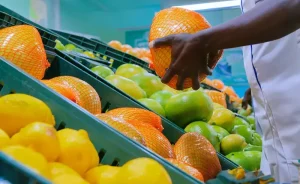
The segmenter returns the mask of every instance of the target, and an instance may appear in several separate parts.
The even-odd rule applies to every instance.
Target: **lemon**
[[[65,129],[58,131],[57,134],[60,144],[61,152],[59,156],[57,161],[62,163],[65,164],[73,169],[77,172],[82,176],[87,170],[97,166],[99,162],[99,159],[98,154],[94,146],[90,140],[86,131],[84,130],[78,130],[80,131],[69,129]]]
[[[65,175],[60,175],[52,179],[53,183],[54,184],[90,184],[84,180],[84,179],[79,176],[71,174],[63,174]]]
[[[0,149],[1,149],[10,144],[10,139],[6,132],[4,132],[1,128],[0,130]]]
[[[214,108],[213,114],[210,120],[209,119],[209,124],[216,125],[221,127],[225,129],[229,132],[231,132],[234,126],[234,122],[235,116],[233,112],[225,108],[216,108],[215,110]]]
[[[147,158],[137,158],[139,159],[135,159],[128,162],[123,166],[121,168],[117,175],[118,180],[118,184],[167,184],[171,184],[172,182],[170,177],[164,167],[157,162],[151,159]]]
[[[225,109],[223,108],[227,109],[225,107],[217,103],[213,103],[214,109],[214,110],[220,108]]]
[[[37,173],[47,178],[50,178],[50,173],[47,161],[45,157],[41,154],[29,148],[24,147],[19,145],[10,145],[12,146],[8,146],[2,149],[2,152],[10,156],[16,160],[20,162],[30,168]]]
[[[58,157],[60,153],[60,149],[59,142],[57,137],[55,128],[51,125],[39,122],[29,124],[23,128],[11,138],[11,144],[16,145],[22,145],[26,147],[29,147],[38,152],[44,155],[47,160],[50,161],[55,161]]]
[[[81,176],[78,173],[66,165],[63,164],[58,162],[53,162],[49,163],[49,169],[51,174],[51,178],[55,178],[61,175],[66,175],[64,174],[73,175]]]
[[[0,98],[0,113],[1,121],[0,128],[4,130],[9,136],[11,136],[16,133],[22,128],[28,124],[37,121],[43,122],[51,125],[55,124],[54,118],[49,107],[45,103],[38,99],[34,97],[28,95],[22,94],[10,94]]]
[[[116,184],[117,182],[117,178],[116,176],[120,169],[119,167],[115,167],[106,165],[104,166],[100,166],[90,169],[85,175],[85,179],[91,184],[103,184],[101,183],[110,184]]]

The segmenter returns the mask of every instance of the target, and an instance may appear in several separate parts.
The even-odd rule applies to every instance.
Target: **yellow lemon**
[[[51,174],[51,178],[55,178],[61,175],[66,175],[64,174],[73,175],[81,176],[78,173],[66,165],[58,162],[52,162],[50,163],[49,164],[49,169]]]
[[[220,108],[225,109],[223,108],[227,109],[225,107],[217,103],[213,103],[214,109],[214,110]]]
[[[39,122],[29,124],[23,128],[11,138],[11,144],[16,145],[22,145],[26,147],[29,147],[38,152],[44,155],[47,160],[50,161],[55,161],[58,157],[60,153],[60,149],[59,142],[57,137],[55,128],[51,125]]]
[[[90,184],[87,182],[82,178],[78,175],[77,177],[77,175],[69,174],[63,174],[65,175],[60,175],[52,179],[53,183],[54,184]]]
[[[6,132],[4,132],[1,128],[0,130],[0,149],[1,149],[10,144],[10,139]]]
[[[157,162],[151,159],[147,158],[137,158],[139,159],[135,159],[128,162],[123,166],[121,168],[117,175],[118,183],[119,184],[168,184],[172,184],[171,178],[170,177],[164,167]]]
[[[0,124],[0,128],[4,130],[9,136],[11,136],[16,133],[22,128],[28,124],[37,121],[43,122],[51,125],[55,124],[54,118],[49,107],[45,103],[38,99],[34,97],[28,95],[22,94],[10,94],[0,98],[0,112],[1,122],[6,122]]]
[[[106,165],[108,166],[100,166],[90,169],[85,175],[85,179],[91,184],[103,184],[101,183],[108,184],[117,184],[117,174],[121,168],[117,167],[110,166]]]
[[[57,161],[62,163],[65,164],[73,169],[77,172],[82,176],[87,170],[97,166],[99,162],[99,159],[98,154],[94,146],[90,140],[86,131],[84,130],[78,130],[80,131],[69,129],[65,129],[58,131],[57,134],[60,144],[61,152],[59,156]]]
[[[233,131],[231,130],[233,129],[235,116],[233,112],[225,108],[216,108],[218,109],[214,109],[213,114],[210,120],[209,119],[209,124],[216,125],[221,127],[225,129],[229,132]]]
[[[47,178],[50,178],[50,173],[47,161],[45,157],[41,154],[29,148],[24,147],[19,145],[11,145],[13,146],[8,146],[2,149],[2,152],[10,156],[21,163],[25,165],[37,173]]]

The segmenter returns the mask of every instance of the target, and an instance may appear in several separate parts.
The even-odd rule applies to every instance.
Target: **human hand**
[[[219,51],[209,52],[207,50],[205,42],[202,36],[198,34],[180,34],[172,35],[152,41],[149,45],[150,48],[157,48],[169,46],[171,47],[171,63],[162,80],[163,83],[167,83],[176,75],[178,75],[178,79],[176,87],[179,91],[183,89],[183,84],[186,78],[192,78],[192,87],[196,90],[200,88],[199,76],[208,75],[212,75],[212,67],[214,67],[216,61],[220,55]]]
[[[242,108],[246,110],[248,107],[248,105],[252,105],[252,100],[251,89],[250,88],[247,90],[246,91],[243,98],[242,104]]]

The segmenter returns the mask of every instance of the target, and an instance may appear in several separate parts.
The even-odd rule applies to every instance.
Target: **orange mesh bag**
[[[183,162],[179,161],[175,159],[168,158],[167,161],[168,161],[185,172],[201,181],[204,181],[203,175],[198,170],[187,164]]]
[[[21,25],[0,29],[0,56],[4,57],[7,60],[11,62],[25,71],[38,79],[42,79],[44,76],[46,70],[50,65],[47,59],[41,37],[37,29],[31,26],[27,25]]]
[[[74,91],[69,87],[65,85],[55,82],[48,80],[42,80],[42,82],[50,88],[59,93],[70,100],[76,103],[77,103],[76,99],[76,95]]]
[[[200,14],[196,12],[181,8],[173,7],[174,8],[169,8],[161,11],[157,13],[153,20],[150,31],[149,38],[149,42],[159,38],[165,37],[169,35],[176,34],[185,33],[192,34],[211,27],[205,18]],[[151,51],[153,59],[154,67],[157,74],[161,77],[163,77],[165,73],[171,62],[171,47],[162,47],[160,48],[152,48]],[[223,50],[218,52],[218,57],[215,58],[213,62],[209,63],[209,67],[213,69],[218,61],[222,57]],[[177,76],[175,76],[168,84],[171,88],[176,88]],[[184,83],[184,89],[192,87],[192,83],[191,79],[187,78]],[[199,78],[200,82],[207,76],[202,74]]]
[[[106,114],[97,114],[96,117],[109,125],[118,131],[122,133],[126,136],[144,145],[146,145],[145,142],[145,140],[141,133],[132,125],[119,118],[116,118],[110,115]]]
[[[147,147],[159,155],[165,158],[175,158],[175,157],[172,145],[171,144],[167,138],[159,131],[152,126],[150,125],[145,123],[141,123],[137,121],[132,121],[131,123],[143,136],[145,140],[146,146]]]
[[[212,90],[205,90],[205,93],[211,98],[213,102],[217,103],[225,107],[226,108],[227,108],[226,97],[227,96],[223,93],[218,91]]]
[[[116,108],[118,109],[114,109],[106,113],[120,118],[121,118],[127,122],[130,123],[134,121],[137,121],[143,123],[149,124],[151,125],[158,130],[161,131],[164,129],[162,125],[161,117],[152,112],[147,110],[136,108]]]
[[[212,81],[212,84],[214,88],[221,90],[225,87],[224,83],[220,80],[216,79]]]
[[[76,103],[88,111],[93,114],[100,114],[101,112],[101,102],[99,97],[95,89],[87,83],[86,82],[74,77],[68,76],[62,76],[51,79],[50,81],[58,83],[69,87],[73,90],[75,95]]]
[[[176,156],[176,159],[183,162],[188,164],[195,168],[201,172],[203,176],[205,181],[215,178],[217,175],[221,170],[221,166],[216,152],[214,148],[210,142],[204,137],[198,133],[187,133],[180,137],[180,138],[176,143],[174,147],[174,151]]]

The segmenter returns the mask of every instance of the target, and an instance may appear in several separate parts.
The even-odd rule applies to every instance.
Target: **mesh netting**
[[[88,111],[93,114],[100,114],[101,112],[101,102],[99,97],[95,89],[87,83],[86,82],[74,77],[68,76],[61,76],[49,80],[63,85],[68,86],[74,91],[76,97],[76,103]]]
[[[216,152],[214,148],[208,140],[204,137],[198,133],[187,133],[180,137],[180,138],[176,143],[174,147],[174,151],[176,156],[176,159],[183,162],[188,164],[197,169],[201,172],[203,176],[205,181],[215,178],[217,175],[221,170],[221,166]]]
[[[146,146],[144,138],[140,132],[132,125],[119,118],[114,118],[113,116],[106,114],[99,114],[95,116],[112,127],[125,135],[130,138]]]
[[[27,25],[21,25],[0,29],[0,56],[4,57],[7,60],[13,63],[17,66],[38,79],[42,79],[44,77],[45,71],[50,65],[47,60],[46,55],[42,41],[39,33],[37,29],[31,26]]]
[[[48,80],[42,80],[42,82],[50,88],[64,96],[70,100],[76,103],[78,102],[76,101],[80,99],[75,99],[78,98],[73,90],[69,86],[65,85],[55,82]]]
[[[217,103],[225,107],[226,108],[227,108],[226,97],[227,96],[223,93],[218,91],[212,90],[205,90],[206,94],[211,98],[213,102]]]
[[[149,124],[156,128],[157,130],[162,131],[163,129],[163,128],[160,116],[159,116],[152,112],[147,110],[136,108],[116,108],[118,109],[114,109],[106,113],[111,115],[117,117],[119,117],[130,123],[132,122],[130,121],[140,121],[138,122]]]
[[[187,33],[192,34],[211,27],[205,18],[199,13],[181,8],[173,8],[175,7],[163,10],[156,14],[155,18],[154,18],[151,26],[149,38],[149,42],[159,38],[174,34]],[[171,47],[163,47],[151,49],[152,56],[153,58],[154,68],[157,74],[161,77],[163,77],[167,68],[168,68],[171,62]],[[210,68],[214,68],[217,62],[220,58],[223,52],[224,51],[219,51],[218,55],[213,62],[209,63]],[[173,88],[176,88],[177,76],[174,76],[172,80],[170,81],[168,85]],[[184,88],[188,88],[192,87],[192,83],[191,79],[187,78],[184,83]],[[198,78],[201,82],[206,76],[202,75]]]

